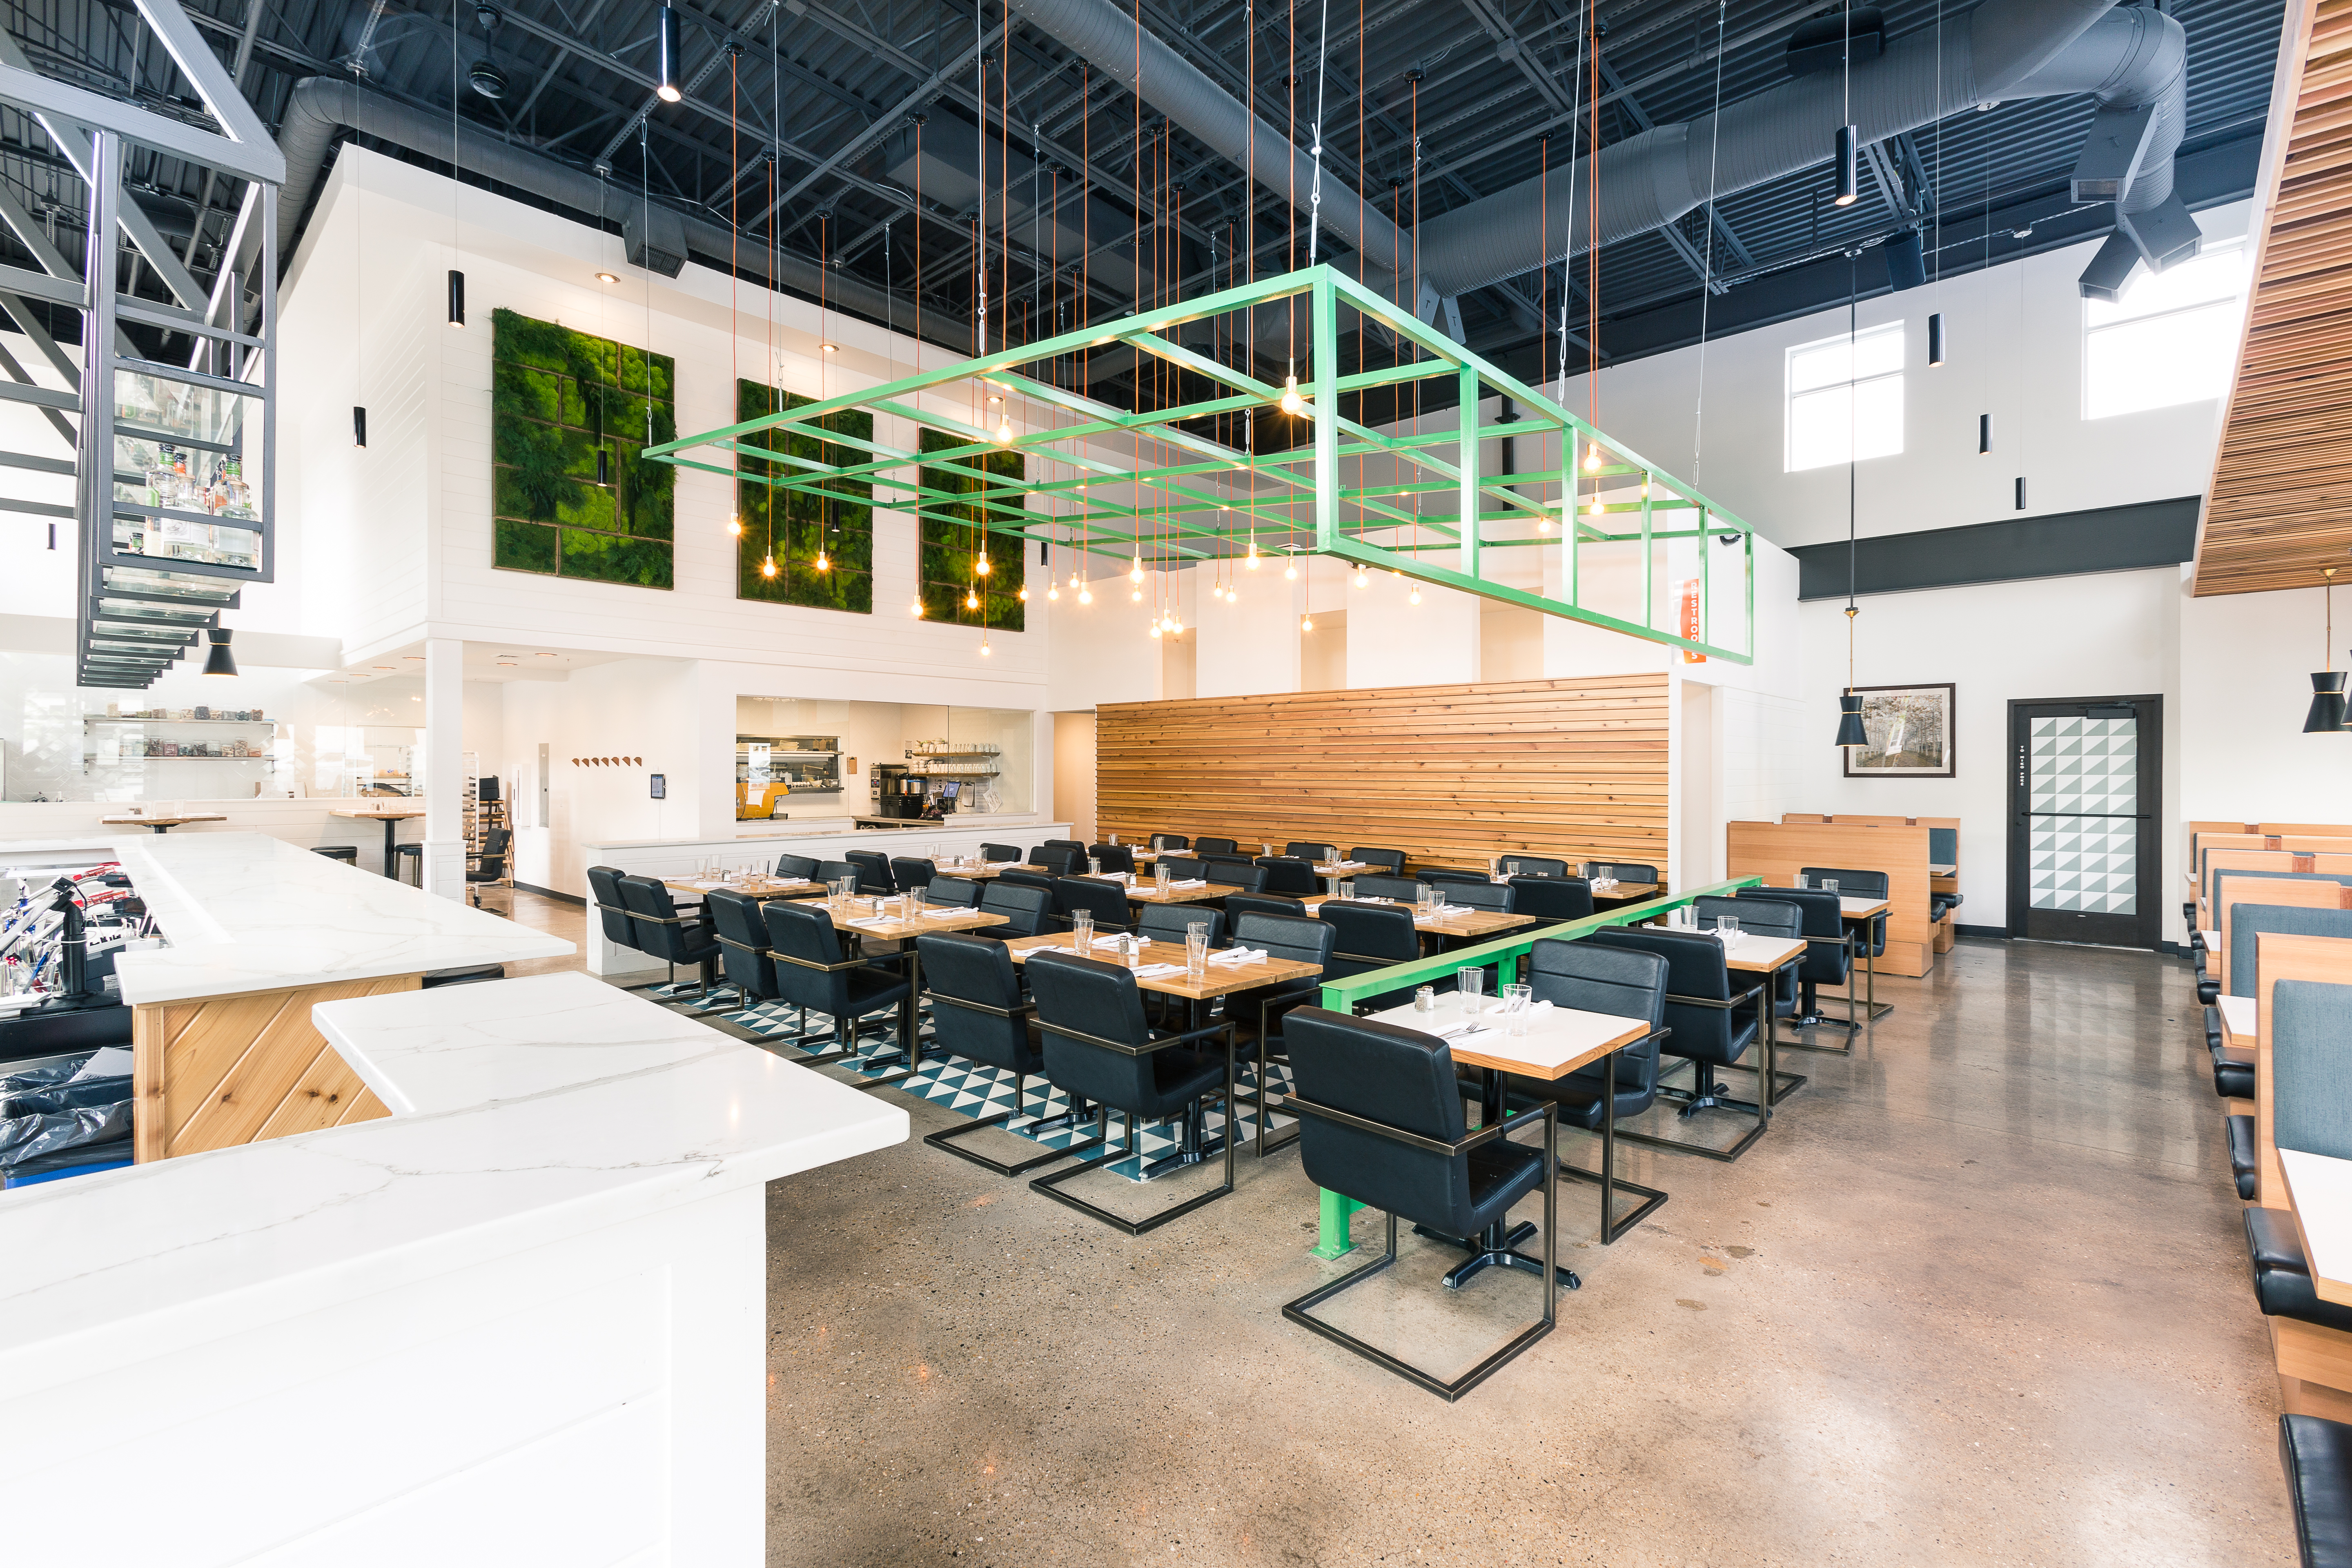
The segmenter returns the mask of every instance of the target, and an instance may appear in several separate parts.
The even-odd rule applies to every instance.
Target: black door
[[[2158,823],[2160,819],[2161,698],[2142,696],[2010,703],[2009,930],[2012,938],[2157,949],[2161,943]]]

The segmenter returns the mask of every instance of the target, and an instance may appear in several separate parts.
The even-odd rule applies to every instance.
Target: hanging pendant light
[[[777,575],[777,567],[772,552],[763,558],[761,570],[762,577],[772,579]]]
[[[1094,601],[1089,588],[1081,587],[1078,595],[1078,602],[1082,605],[1089,605]]]
[[[1947,363],[1947,342],[1943,314],[1939,311],[1931,313],[1928,321],[1928,363],[1931,367],[1939,367]]]
[[[1992,450],[1992,416],[1990,413],[1980,414],[1978,454],[1981,456],[1990,455]]]
[[[447,273],[447,325],[454,329],[462,329],[466,324],[466,280],[464,271],[451,268]]]
[[[925,613],[924,605],[920,597],[917,596],[910,604],[910,615],[917,618],[921,618]]]
[[[968,609],[979,609],[980,602],[975,591],[968,588],[967,595],[963,605]]]
[[[2352,722],[2347,722],[2347,673],[2333,668],[2332,589],[2336,568],[2325,569],[2325,647],[2330,668],[2312,674],[2313,697],[2303,730],[2305,733],[2324,732],[2344,732],[2352,729]]]
[[[1301,618],[1300,628],[1302,632],[1312,632],[1314,626],[1310,615],[1303,615]]]
[[[979,653],[984,657],[990,656],[992,652],[988,632],[984,630],[982,641],[979,648]]]
[[[1597,472],[1601,466],[1602,461],[1601,449],[1597,442],[1588,443],[1584,461],[1584,467],[1587,472]]]
[[[595,482],[599,487],[609,488],[611,483],[610,462],[610,449],[601,444],[597,448]]]
[[[1285,388],[1278,404],[1284,413],[1296,416],[1302,412],[1304,402],[1298,388],[1297,379],[1294,372],[1286,375]]]
[[[1058,584],[1049,582],[1047,598],[1049,602],[1058,602],[1060,595]],[[1022,595],[1025,600],[1026,595],[1025,586],[1022,591]]]
[[[1284,576],[1286,581],[1297,581],[1298,575],[1295,557],[1286,562]]]
[[[363,448],[367,447],[367,411],[364,406],[355,405],[352,409],[353,422],[353,444],[355,447]]]
[[[1014,433],[1010,424],[1009,414],[1001,417],[995,438],[1000,445],[1010,445],[1014,438]]]
[[[664,5],[657,16],[656,95],[663,102],[674,104],[682,100],[682,93],[679,85],[679,59],[682,43],[682,28],[680,16],[671,5]]]
[[[1848,603],[1843,612],[1848,623],[1849,647],[1848,682],[1840,698],[1840,718],[1833,744],[1842,749],[1867,745],[1868,739],[1862,717],[1862,698],[1855,682],[1854,622],[1859,611],[1855,600],[1858,574],[1858,466],[1850,438],[1848,464],[1849,581]],[[1849,257],[1849,356],[1858,331],[1858,289],[1853,262]]]
[[[1859,142],[1857,127],[1849,124],[1841,126],[1836,132],[1836,190],[1832,204],[1840,207],[1853,205],[1859,196]]]
[[[1369,587],[1369,576],[1365,568],[1360,563],[1357,569],[1353,581],[1353,586],[1359,589]]]
[[[829,571],[829,557],[821,544],[814,562],[814,570],[821,574]]]
[[[1841,715],[1835,743],[1838,747],[1851,747],[1867,745],[1867,738],[1861,713],[1862,697],[1857,691],[1849,690],[1841,695]]]
[[[1142,581],[1144,574],[1141,566],[1139,547],[1133,558],[1129,576],[1129,582],[1139,584]]]
[[[236,677],[239,674],[231,648],[233,630],[223,627],[207,628],[206,636],[209,646],[202,674],[214,677]],[[2340,711],[2341,700],[2339,697],[2338,705]]]
[[[2022,511],[2028,508],[2027,489],[2027,479],[2019,475],[2014,480],[2014,510]]]
[[[1416,583],[1410,592],[1408,597],[1409,605],[1416,606],[1422,603],[1422,594]]]

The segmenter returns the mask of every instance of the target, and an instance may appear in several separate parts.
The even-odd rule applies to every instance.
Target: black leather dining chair
[[[1182,850],[1190,847],[1191,841],[1185,835],[1156,833],[1150,837],[1150,847],[1155,853],[1170,850]]]
[[[1207,879],[1208,865],[1200,858],[1183,856],[1161,857],[1157,865],[1167,866],[1171,880],[1178,882]]]
[[[980,898],[978,907],[984,913],[1004,916],[1007,924],[982,928],[978,934],[1002,942],[1045,934],[1052,929],[1053,887],[1049,880],[1044,887],[1009,883],[1002,877],[989,882]]]
[[[1238,851],[1238,841],[1229,837],[1199,837],[1190,846],[1196,855],[1204,857],[1212,854],[1233,855]]]
[[[1659,1096],[1677,1102],[1684,1121],[1706,1108],[1754,1113],[1757,1124],[1724,1150],[1622,1130],[1618,1136],[1654,1146],[1723,1162],[1738,1159],[1766,1131],[1769,1114],[1759,1105],[1730,1099],[1715,1081],[1716,1068],[1735,1064],[1761,1036],[1753,1006],[1764,983],[1743,974],[1735,979],[1722,944],[1711,936],[1663,933],[1655,929],[1603,928],[1582,940],[1660,955],[1668,963],[1668,988],[1664,1021],[1672,1035],[1661,1047],[1665,1055],[1689,1059],[1695,1069],[1694,1088],[1687,1092],[1659,1084]]]
[[[1421,888],[1427,885],[1415,879],[1384,875],[1360,875],[1353,879],[1353,890],[1358,899],[1389,898],[1411,906],[1416,902]]]
[[[1093,845],[1087,852],[1089,858],[1097,862],[1104,873],[1132,873],[1136,868],[1132,846],[1104,844]]]
[[[893,858],[888,864],[896,891],[920,893],[938,873],[936,864],[928,858]]]
[[[834,1020],[836,1048],[810,1054],[807,1062],[828,1062],[854,1058],[857,1054],[859,1020],[867,1015],[897,1007],[909,996],[910,980],[866,959],[848,957],[826,910],[780,899],[763,905],[780,996],[805,1013],[814,1012]],[[877,1056],[866,1065],[879,1066],[906,1058],[911,1069],[910,1042],[901,1040],[896,1049]]]
[[[1853,995],[1855,938],[1840,913],[1840,895],[1813,888],[1798,889],[1760,886],[1740,889],[1736,901],[1750,899],[1767,900],[1793,907],[1801,912],[1801,933],[1809,946],[1797,972],[1800,992],[1793,1028],[1839,1027],[1846,1031],[1847,1044],[1834,1047],[1794,1039],[1781,1040],[1783,1046],[1827,1054],[1852,1055],[1852,1037],[1860,1031],[1859,999]],[[1820,1014],[1818,990],[1823,984],[1846,987],[1847,1016],[1842,1019]]]
[[[1590,917],[1595,911],[1589,881],[1581,878],[1523,875],[1512,878],[1506,885],[1513,891],[1513,912],[1529,915],[1549,922],[1572,921]]]
[[[984,860],[997,865],[1011,861],[1021,861],[1024,857],[1019,846],[983,842],[981,847],[981,854]]]
[[[1098,1107],[1095,1136],[1105,1152],[1029,1184],[1034,1190],[1130,1236],[1141,1235],[1234,1191],[1240,1122],[1234,1105],[1234,1061],[1231,1025],[1224,1022],[1186,1031],[1153,1031],[1147,1020],[1134,973],[1128,967],[1056,952],[1041,952],[1027,960],[1028,980],[1043,1037],[1044,1074],[1075,1100],[1085,1100]],[[1179,1152],[1143,1167],[1145,1180],[1187,1164],[1200,1163],[1218,1150],[1205,1135],[1204,1101],[1220,1096],[1225,1113],[1225,1131],[1218,1141],[1225,1164],[1222,1184],[1133,1220],[1063,1190],[1065,1184],[1118,1160],[1140,1156],[1137,1120],[1182,1119]],[[1125,1119],[1125,1146],[1109,1148],[1108,1116],[1116,1109]]]
[[[1303,918],[1308,914],[1307,907],[1301,900],[1267,894],[1234,893],[1218,900],[1228,921],[1237,920],[1246,913],[1272,914]]]
[[[625,873],[614,867],[593,866],[584,869],[596,905],[605,940],[613,945],[630,951],[652,953],[630,916],[619,882]]]
[[[960,1140],[982,1129],[1002,1126],[1026,1114],[1025,1093],[1027,1079],[1043,1072],[1044,1059],[1032,1002],[1024,996],[1016,967],[1003,944],[958,933],[925,933],[916,939],[920,971],[929,997],[933,1050],[1014,1074],[1013,1110],[925,1135],[924,1142],[1003,1176],[1015,1176],[1098,1145],[1087,1142],[1012,1163],[1000,1162],[961,1145]]]
[[[1517,913],[1517,892],[1514,888],[1483,879],[1473,881],[1448,881],[1435,884],[1443,889],[1447,902],[1492,912]]]
[[[1083,855],[1087,847],[1083,840],[1066,838],[1050,838],[1044,841],[1045,846],[1055,847],[1062,847],[1078,850]]]
[[[1244,1097],[1244,1105],[1258,1112],[1257,1150],[1260,1156],[1284,1146],[1297,1137],[1295,1129],[1280,1140],[1269,1142],[1269,1086],[1272,1059],[1284,1052],[1283,1019],[1294,1009],[1318,1000],[1322,981],[1320,974],[1254,986],[1226,994],[1223,1016],[1234,1024],[1236,1058],[1257,1068],[1254,1092]],[[1327,971],[1331,963],[1338,932],[1331,925],[1317,919],[1252,912],[1232,918],[1233,946],[1262,950],[1274,959],[1312,964]]]
[[[1304,841],[1289,841],[1283,851],[1286,857],[1307,860],[1311,864],[1329,864],[1339,859],[1336,845]]]
[[[1800,870],[1809,887],[1820,888],[1824,879],[1837,881],[1839,897],[1884,900],[1889,898],[1890,879],[1885,872],[1858,868],[1807,867]],[[1884,956],[1885,951],[1888,913],[1883,912],[1869,921],[1867,938],[1857,938],[1856,953],[1874,959]]]
[[[1230,912],[1211,905],[1183,904],[1146,904],[1138,909],[1134,930],[1154,942],[1173,942],[1181,958],[1192,922],[1207,923],[1209,943],[1212,949],[1223,947]]]
[[[720,950],[705,921],[681,916],[667,887],[657,879],[628,874],[617,879],[618,889],[645,945],[642,950],[669,965],[668,984],[675,984],[677,964],[694,963],[699,970],[698,995],[707,995],[714,979],[713,970]]]
[[[1618,1122],[1648,1111],[1657,1100],[1661,1043],[1670,1033],[1664,1024],[1669,966],[1663,956],[1578,941],[1539,940],[1531,948],[1526,973],[1534,1002],[1647,1021],[1651,1033],[1603,1058],[1551,1081],[1515,1075],[1508,1082],[1512,1094],[1553,1102],[1562,1125],[1602,1134],[1601,1163],[1596,1173],[1563,1162],[1560,1173],[1602,1187],[1601,1239],[1605,1246],[1612,1243],[1669,1200],[1667,1192],[1615,1177],[1613,1141]],[[1614,1194],[1622,1188],[1643,1201],[1622,1218],[1614,1214]]]
[[[862,892],[870,891],[866,886],[866,868],[856,862],[845,859],[834,860],[820,860],[816,866],[815,879],[829,886],[845,877],[858,878],[858,890]]]
[[[844,853],[843,859],[856,866],[859,879],[858,890],[861,894],[887,896],[898,891],[893,881],[889,858],[881,852],[852,849]]]
[[[1056,875],[1069,875],[1084,869],[1085,856],[1083,847],[1063,844],[1045,844],[1028,850],[1027,863]]]
[[[1326,984],[1420,959],[1420,940],[1411,907],[1365,903],[1334,899],[1319,905],[1317,915],[1335,931],[1334,946],[1321,980]],[[1352,1005],[1358,1013],[1376,1012],[1412,1001],[1412,986],[1359,1000]]]
[[[1564,879],[1571,875],[1569,863],[1559,858],[1537,856],[1517,855],[1506,852],[1497,856],[1497,869],[1508,878]],[[1515,872],[1509,868],[1514,865],[1518,868]]]
[[[729,984],[735,988],[744,1006],[780,998],[772,948],[760,900],[726,889],[713,889],[706,896],[706,907],[714,936],[720,947],[720,966]]]
[[[822,863],[819,859],[795,855],[784,854],[779,856],[775,863],[774,875],[780,879],[812,879],[815,877]]]
[[[1132,919],[1124,889],[1116,884],[1088,877],[1061,877],[1054,882],[1054,915],[1057,928],[1066,931],[1073,929],[1073,916],[1082,910],[1093,915],[1095,930],[1101,935],[1114,935],[1132,929]]]
[[[1753,896],[1732,898],[1700,896],[1692,902],[1699,930],[1713,930],[1725,914],[1738,920],[1741,932],[1784,942],[1802,942],[1805,911],[1789,902]],[[1802,956],[1763,977],[1773,1019],[1794,1018],[1799,1008]],[[1807,1076],[1776,1069],[1772,1098],[1775,1104],[1806,1085]]]
[[[1403,851],[1389,848],[1361,846],[1350,847],[1347,853],[1347,859],[1386,870],[1390,874],[1400,877],[1403,876],[1406,863],[1406,857]]]
[[[484,831],[482,850],[464,872],[473,906],[480,908],[480,887],[494,884],[505,879],[512,835],[510,829],[493,827]]]
[[[1639,885],[1659,883],[1658,868],[1654,865],[1633,862],[1602,860],[1593,863],[1611,867],[1621,883]]]
[[[1057,880],[1057,874],[1050,871],[1034,871],[1022,868],[1003,871],[992,880],[992,885],[1034,888],[1051,895]]]
[[[1264,892],[1286,896],[1310,896],[1322,891],[1319,879],[1316,876],[1312,859],[1293,856],[1261,857],[1254,863],[1266,873]]]
[[[1310,1183],[1387,1215],[1385,1248],[1380,1257],[1283,1305],[1282,1316],[1450,1402],[1462,1397],[1556,1325],[1557,1117],[1549,1101],[1541,1108],[1542,1149],[1509,1141],[1535,1118],[1522,1118],[1468,1131],[1452,1051],[1436,1036],[1308,1006],[1290,1015],[1294,1087],[1288,1108],[1298,1117],[1302,1165]],[[1394,1265],[1400,1218],[1433,1233],[1485,1239],[1503,1234],[1511,1206],[1539,1188],[1544,1195],[1543,1257],[1486,1250],[1445,1277],[1453,1289],[1492,1263],[1534,1270],[1544,1281],[1544,1313],[1456,1378],[1444,1379],[1313,1315],[1313,1309]]]
[[[1461,884],[1493,885],[1491,876],[1488,872],[1458,868],[1430,867],[1423,868],[1414,873],[1414,879],[1433,884],[1447,885]]]
[[[1267,891],[1268,872],[1265,868],[1251,860],[1238,858],[1209,857],[1203,862],[1206,876],[1212,883],[1230,887],[1245,893],[1262,893]]]
[[[971,879],[951,875],[935,875],[923,888],[922,901],[929,906],[971,908],[979,906],[982,884]]]

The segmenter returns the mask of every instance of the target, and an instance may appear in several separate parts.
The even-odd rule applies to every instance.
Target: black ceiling
[[[969,68],[931,81],[1006,19],[1001,1],[862,0],[694,0],[685,30],[686,102],[658,105],[642,85],[652,68],[657,0],[515,0],[420,9],[396,0],[190,0],[190,13],[273,127],[302,78],[362,72],[374,90],[448,112],[581,169],[608,162],[615,180],[769,244],[767,145],[777,146],[775,241],[910,297],[914,196],[890,175],[883,146],[912,116],[973,118],[981,84]],[[1139,21],[1237,97],[1252,84],[1259,114],[1305,142],[1318,66],[1316,31],[1328,15],[1326,166],[1342,188],[1412,218],[1412,138],[1420,136],[1419,208],[1427,216],[1519,182],[1570,156],[1581,130],[1557,106],[1574,76],[1589,10],[1557,0],[1339,0],[1328,7],[1244,0],[1142,0]],[[1080,168],[1121,225],[1172,219],[1180,185],[1183,244],[1160,289],[1198,292],[1232,265],[1223,236],[1255,230],[1261,277],[1305,252],[1283,192],[1249,188],[1237,170],[1038,31],[1016,20],[984,80],[992,129],[1010,106],[1013,177],[1075,191]],[[1723,200],[1712,243],[1700,219],[1609,247],[1599,262],[1601,350],[1621,360],[1695,341],[1705,299],[1711,334],[1812,311],[1885,282],[1871,246],[1897,224],[1874,191],[1846,210],[1828,205],[1823,166]],[[1956,117],[1909,139],[1941,205],[1935,252],[1946,275],[2097,234],[2106,209],[2071,209],[2065,184],[2094,107],[2077,99],[2021,101]],[[1759,91],[1785,79],[1789,31],[1831,6],[1759,0],[1629,0],[1600,7],[1603,143]],[[2282,25],[2279,0],[2169,0],[2189,40],[2189,122],[2180,184],[2192,206],[2249,194]],[[126,0],[8,0],[6,27],[40,69],[178,113],[191,92]],[[134,195],[205,278],[236,208],[229,183],[141,150],[131,160]],[[0,184],[54,222],[69,254],[84,199],[79,184],[32,121],[0,109]],[[1463,298],[1467,341],[1516,370],[1534,369],[1533,314],[1512,300],[1562,287],[1559,268]],[[971,213],[937,207],[922,214],[925,307],[934,320],[969,320]],[[1043,324],[1075,285],[1040,278],[1015,234],[1010,282],[1017,321]],[[1957,25],[1967,7],[1903,0],[1883,7],[1889,37]],[[1093,276],[1095,320],[1133,303]],[[486,59],[505,80],[495,100],[466,84]],[[1691,256],[1730,286],[1708,298]],[[0,260],[32,265],[11,236]],[[644,160],[635,127],[650,108]]]

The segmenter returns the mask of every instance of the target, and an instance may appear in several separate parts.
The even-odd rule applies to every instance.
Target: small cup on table
[[[1073,950],[1082,956],[1091,956],[1094,918],[1091,911],[1082,910],[1072,912]]]
[[[1197,981],[1204,975],[1209,944],[1209,921],[1191,921],[1186,924],[1186,971],[1188,978]]]
[[[1501,986],[1502,1009],[1506,1016],[1507,1033],[1514,1037],[1524,1036],[1528,1031],[1532,1003],[1532,985],[1525,983],[1511,983]]]
[[[1482,967],[1469,966],[1457,971],[1457,987],[1466,1013],[1475,1016],[1479,1011],[1484,991],[1485,971]]]

